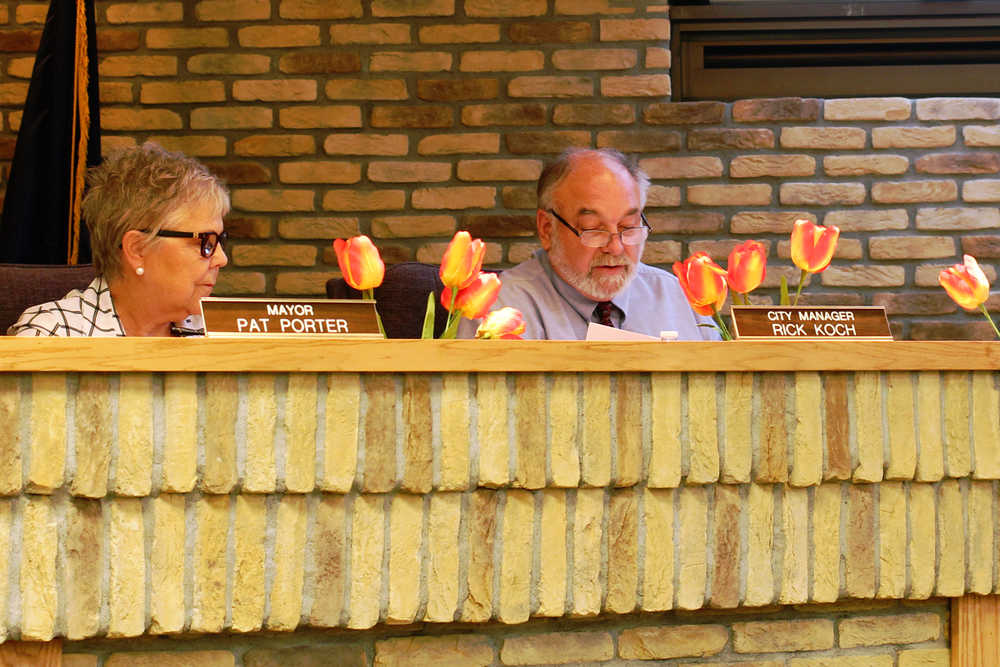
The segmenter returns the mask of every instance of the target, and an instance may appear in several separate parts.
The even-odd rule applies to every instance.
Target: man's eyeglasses
[[[228,238],[228,233],[224,231],[220,233],[214,232],[186,232],[170,230],[160,230],[155,234],[160,237],[177,238],[194,238],[200,240],[200,250],[201,254],[204,258],[208,258],[212,257],[217,247],[222,247],[225,251],[225,244]]]
[[[638,214],[642,224],[638,226],[631,226],[620,229],[616,233],[601,229],[593,229],[577,230],[552,209],[547,209],[549,213],[570,230],[578,237],[582,245],[593,248],[600,248],[606,246],[611,240],[613,235],[617,235],[623,245],[632,246],[639,245],[647,238],[650,227],[643,213]]]

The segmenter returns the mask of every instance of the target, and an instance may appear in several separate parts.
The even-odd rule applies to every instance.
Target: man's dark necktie
[[[611,319],[612,305],[610,301],[598,302],[595,311],[595,315],[599,323],[605,326],[613,327],[615,326]]]

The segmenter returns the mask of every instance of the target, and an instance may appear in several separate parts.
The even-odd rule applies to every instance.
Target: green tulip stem
[[[440,337],[442,339],[453,339],[456,337],[458,325],[461,319],[461,312],[455,312],[455,305],[458,289],[454,287],[450,287],[451,293],[450,305],[448,309],[448,315],[445,328]]]
[[[990,323],[994,331],[998,338],[1000,338],[1000,331],[992,318],[989,313],[986,307],[985,302],[979,306],[983,312],[985,317]]]
[[[386,335],[382,321],[377,309],[377,303],[375,310],[377,324],[380,333],[385,339]],[[363,291],[363,297],[370,300],[375,301],[374,292],[374,288],[370,288]]]
[[[797,306],[798,305],[799,297],[804,285],[804,282],[808,274],[808,272],[802,269],[795,294],[795,299],[792,305]]]
[[[722,337],[723,341],[729,341],[733,340],[732,336],[725,324],[724,320],[718,310],[713,307],[713,312],[712,316],[716,323]]]

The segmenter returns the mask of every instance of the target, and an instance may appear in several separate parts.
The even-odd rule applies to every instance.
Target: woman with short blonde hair
[[[72,291],[64,299],[28,308],[7,333],[14,335],[95,336],[156,336],[185,335],[201,332],[200,318],[191,316],[200,311],[200,298],[209,295],[216,282],[219,270],[229,262],[224,247],[226,237],[222,219],[230,210],[230,198],[223,183],[198,161],[149,143],[114,153],[87,173],[88,190],[83,200],[83,216],[88,226],[97,278],[85,289]]]

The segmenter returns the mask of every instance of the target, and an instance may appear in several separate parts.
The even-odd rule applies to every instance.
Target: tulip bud
[[[475,337],[479,339],[521,339],[520,334],[524,333],[526,326],[521,311],[512,307],[505,307],[494,311],[489,312],[478,328]]]
[[[835,226],[822,227],[806,219],[795,220],[791,237],[791,257],[795,266],[808,273],[818,273],[824,271],[832,259],[839,236],[840,230]]]
[[[726,279],[730,288],[737,293],[746,294],[759,286],[766,276],[766,250],[763,244],[757,241],[749,240],[734,248],[728,259]]]
[[[485,244],[479,239],[473,240],[467,231],[459,231],[454,235],[445,252],[441,264],[439,274],[442,282],[446,288],[464,288],[474,281],[480,272],[485,252]]]
[[[334,242],[334,248],[340,268],[347,283],[356,290],[362,291],[374,288],[381,284],[384,278],[385,267],[377,249],[367,236],[361,235],[345,240],[337,238]]]
[[[501,286],[501,281],[495,273],[480,273],[472,283],[457,292],[454,301],[454,308],[451,307],[451,289],[446,289],[442,292],[441,303],[446,309],[457,311],[464,317],[470,319],[480,319],[489,311],[496,299]]]
[[[977,310],[989,297],[989,283],[983,271],[973,256],[964,254],[963,264],[956,264],[939,272],[939,283],[956,303],[964,309],[971,311]]]
[[[696,252],[683,262],[678,262],[673,265],[673,270],[690,304],[696,313],[703,315],[712,315],[722,308],[727,296],[726,271],[719,266],[704,252]]]

